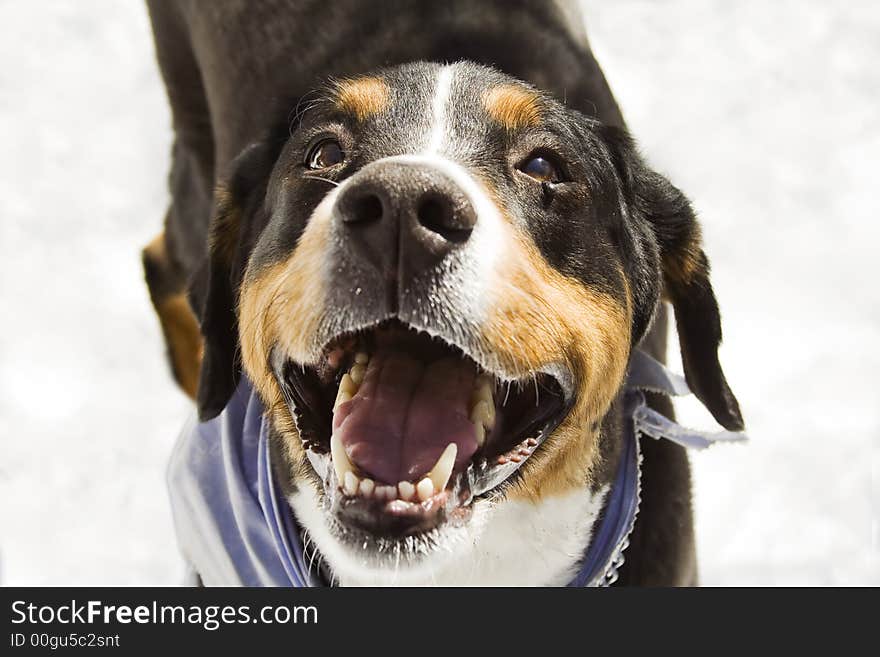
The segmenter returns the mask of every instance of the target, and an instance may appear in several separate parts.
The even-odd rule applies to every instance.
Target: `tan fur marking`
[[[482,328],[484,337],[491,348],[511,370],[526,373],[560,362],[574,373],[575,395],[574,406],[566,419],[538,452],[524,465],[524,475],[507,494],[510,498],[536,501],[546,496],[557,495],[583,488],[595,464],[597,453],[598,434],[589,430],[590,425],[604,416],[622,384],[629,356],[631,315],[629,298],[625,307],[610,295],[590,288],[561,274],[546,262],[528,238],[518,235],[513,241],[517,252],[508,257],[509,269],[499,273],[498,293],[493,305],[494,311]]]
[[[335,89],[336,105],[342,110],[352,114],[360,121],[385,110],[390,102],[390,91],[388,85],[381,79],[374,77],[359,77],[338,82]]]
[[[195,399],[197,390],[200,367],[203,354],[203,342],[197,320],[183,290],[176,292],[167,292],[157,285],[157,289],[151,289],[151,298],[159,319],[169,352],[173,373],[179,385],[190,398]],[[173,266],[168,256],[164,232],[162,232],[143,249],[143,257],[157,273],[165,272],[166,277]]]
[[[276,345],[297,362],[313,362],[321,345],[314,345],[314,337],[324,316],[324,290],[323,286],[329,216],[316,211],[290,257],[254,273],[249,272],[242,287],[239,306],[239,334],[244,367],[267,406],[279,430],[288,436],[297,437],[296,429],[268,361],[271,348]],[[299,454],[301,450],[298,440],[288,440],[288,448]]]
[[[200,367],[203,354],[203,345],[198,323],[185,294],[180,293],[158,303],[157,308],[161,324],[170,352],[174,373],[181,387],[190,398],[195,399],[198,385]]]
[[[168,260],[166,252],[165,239],[165,234],[162,230],[143,250],[143,255],[153,262],[164,268],[168,266]]]
[[[486,110],[493,119],[509,130],[538,125],[541,119],[540,96],[534,91],[515,85],[502,85],[491,88],[483,94],[483,103]]]
[[[696,274],[703,268],[702,240],[700,226],[694,222],[691,232],[685,244],[677,252],[663,253],[663,269],[667,280],[671,283],[679,285],[688,285]]]
[[[210,235],[210,251],[218,255],[224,263],[228,265],[232,262],[239,239],[240,215],[240,209],[237,205],[230,191],[222,184],[218,184],[214,192],[215,208],[215,218],[212,223]]]

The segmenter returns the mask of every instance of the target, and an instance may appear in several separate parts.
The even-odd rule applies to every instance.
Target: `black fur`
[[[206,420],[219,415],[232,395],[241,377],[241,366],[238,350],[238,324],[236,312],[236,299],[244,274],[247,257],[262,226],[259,217],[263,204],[270,172],[283,142],[276,129],[269,132],[265,138],[245,149],[229,166],[229,174],[216,194],[224,199],[215,203],[215,212],[211,222],[208,254],[194,273],[189,286],[189,299],[199,321],[204,340],[204,352],[200,373],[197,403],[200,419]],[[216,244],[227,241],[231,247],[222,254]]]
[[[685,374],[689,386],[710,411],[718,422],[728,430],[737,431],[744,429],[744,422],[736,399],[727,382],[718,359],[718,347],[722,339],[720,314],[708,275],[709,268],[705,255],[701,253],[701,267],[694,279],[684,285],[670,284],[670,294],[674,308]]]
[[[730,430],[743,430],[744,424],[737,401],[729,387],[718,359],[718,348],[722,339],[720,313],[709,277],[709,262],[699,243],[699,226],[691,205],[685,195],[662,176],[648,168],[638,153],[630,137],[619,128],[603,127],[601,131],[611,151],[629,208],[651,227],[659,252],[660,260],[665,266],[663,283],[674,308],[685,374],[690,387],[722,426]],[[634,279],[640,288],[639,295],[656,297],[657,290],[650,287],[650,281],[656,280],[646,272]],[[646,321],[653,304],[640,298],[637,302],[637,326]],[[682,278],[681,271],[691,268],[692,272]]]

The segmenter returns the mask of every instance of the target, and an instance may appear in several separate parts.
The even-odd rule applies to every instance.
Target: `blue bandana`
[[[206,585],[281,586],[325,586],[323,579],[309,568],[299,529],[273,475],[269,445],[269,427],[262,404],[245,376],[221,415],[203,424],[192,420],[185,427],[172,454],[168,472],[168,482],[178,542],[190,567]],[[725,431],[711,433],[688,430],[646,406],[645,391],[677,396],[691,394],[684,380],[638,349],[631,360],[624,400],[626,415],[633,419],[626,426],[624,445],[618,469],[578,573],[568,586],[607,586],[615,581],[640,507],[640,436],[665,439],[687,447],[701,449],[720,441],[745,440],[745,434]]]

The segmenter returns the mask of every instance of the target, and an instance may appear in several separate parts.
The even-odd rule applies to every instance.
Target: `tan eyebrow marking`
[[[390,101],[390,89],[384,81],[376,77],[359,77],[337,81],[335,91],[337,107],[355,116],[359,122],[386,109]]]
[[[491,117],[506,128],[510,130],[539,124],[541,118],[540,95],[534,91],[512,84],[493,87],[483,94],[483,105]]]

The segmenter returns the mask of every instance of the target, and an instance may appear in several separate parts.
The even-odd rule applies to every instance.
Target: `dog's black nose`
[[[464,191],[444,173],[426,165],[395,162],[378,162],[368,166],[353,176],[339,196],[335,206],[335,217],[340,224],[349,249],[353,256],[380,269],[387,279],[393,277],[404,285],[414,275],[436,264],[445,256],[468,240],[476,224],[476,212]]]

